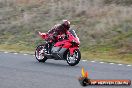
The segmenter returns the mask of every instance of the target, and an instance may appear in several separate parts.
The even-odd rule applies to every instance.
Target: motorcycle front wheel
[[[66,56],[66,60],[67,62],[70,66],[74,66],[78,64],[81,58],[81,54],[79,50],[77,50],[79,49],[75,50],[73,55],[71,57],[70,52],[67,52]]]
[[[48,58],[44,56],[44,50],[45,48],[44,47],[46,46],[42,45],[38,45],[35,51],[35,55],[36,59],[40,62],[45,62],[47,59]]]

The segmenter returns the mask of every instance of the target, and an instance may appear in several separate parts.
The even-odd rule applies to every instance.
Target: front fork
[[[52,43],[46,43],[45,50],[46,48],[46,53],[49,53],[47,54],[51,53]]]
[[[77,47],[71,47],[73,48],[69,48],[70,54],[72,57],[73,55],[75,50],[80,49]]]

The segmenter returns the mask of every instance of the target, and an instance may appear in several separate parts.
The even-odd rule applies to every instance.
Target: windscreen
[[[72,29],[68,31],[73,35],[73,36],[77,38],[77,36],[74,30]]]

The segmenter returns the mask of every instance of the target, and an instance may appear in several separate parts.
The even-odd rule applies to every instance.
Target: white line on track
[[[19,53],[15,53],[13,54],[17,54]]]
[[[83,60],[81,61],[86,62],[88,60]]]
[[[103,62],[98,62],[101,63],[105,63]]]
[[[90,61],[94,63],[96,61]]]
[[[7,53],[9,52],[5,52],[3,53]]]
[[[113,63],[108,63],[111,64],[115,64]]]
[[[29,55],[27,54],[22,54],[25,55]]]
[[[127,65],[128,67],[132,66],[132,65]]]
[[[132,65],[126,65],[127,67],[131,67]],[[86,62],[88,60],[83,60],[81,61]],[[93,63],[97,61],[89,61]],[[116,63],[108,63],[112,65]],[[124,64],[116,64],[120,66]],[[104,62],[98,62],[102,64],[102,63],[106,63]],[[3,52],[6,53],[10,53],[8,52]],[[17,53],[12,53],[15,54],[19,54]],[[25,55],[29,55],[27,54],[22,54]],[[31,55],[34,56],[36,55]]]
[[[122,64],[117,64],[120,65],[124,65]]]

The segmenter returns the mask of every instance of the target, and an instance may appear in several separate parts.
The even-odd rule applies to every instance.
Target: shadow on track
[[[78,65],[74,66],[69,66],[64,60],[64,63],[61,62],[61,63],[55,61],[53,62],[47,62],[49,61],[42,63],[44,62],[39,62],[37,61],[33,64],[36,64],[40,66],[40,65],[43,66],[54,67],[58,67],[65,68],[63,67],[68,68],[66,67],[71,68],[82,68]]]

